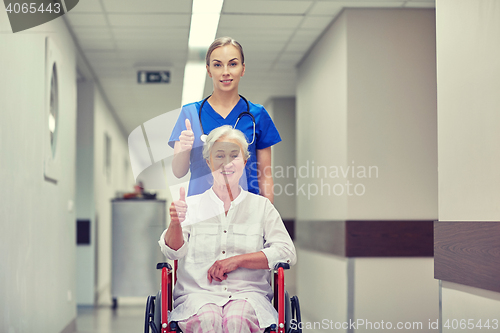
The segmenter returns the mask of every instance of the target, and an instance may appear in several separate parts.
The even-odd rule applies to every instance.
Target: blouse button
[[[224,233],[227,233],[227,230],[224,230]]]
[[[222,251],[222,254],[225,254],[225,251]]]

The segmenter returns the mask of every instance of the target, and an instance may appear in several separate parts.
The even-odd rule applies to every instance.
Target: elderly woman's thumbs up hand
[[[180,199],[172,203],[169,210],[171,221],[166,233],[164,237],[165,244],[174,250],[178,250],[184,243],[181,223],[185,220],[187,209],[185,194],[185,189],[181,187],[180,192]]]
[[[178,224],[182,223],[185,219],[187,211],[186,197],[185,190],[182,186],[180,192],[180,199],[172,203],[169,210],[171,219],[171,224]]]

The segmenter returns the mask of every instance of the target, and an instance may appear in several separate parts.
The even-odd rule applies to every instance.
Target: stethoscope
[[[238,95],[246,102],[247,108],[246,112],[241,112],[238,117],[236,122],[233,128],[237,128],[236,127],[241,118],[246,115],[250,116],[252,120],[253,124],[253,133],[252,140],[249,144],[251,145],[254,142],[255,138],[255,130],[256,124],[254,116],[250,113],[250,108],[249,103],[246,98],[241,95]],[[198,112],[200,125],[202,134],[200,138],[202,142],[206,142],[208,135],[205,134],[202,124],[201,115],[201,111],[205,103],[211,96],[212,95],[210,95],[202,101],[201,105]]]

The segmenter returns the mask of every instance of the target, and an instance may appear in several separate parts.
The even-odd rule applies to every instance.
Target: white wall
[[[318,184],[319,192],[313,199],[298,200],[298,218],[303,219],[429,219],[437,217],[437,186],[435,32],[433,10],[351,10],[345,11],[327,31],[300,66],[299,71],[297,102],[298,115],[297,124],[297,166],[309,165],[310,176],[301,178],[305,190],[311,185]],[[337,193],[344,189],[343,195],[328,194],[325,186],[321,196],[321,182],[336,186]],[[311,177],[313,169],[326,166],[328,171],[327,177]],[[347,195],[348,181],[352,184],[350,192],[354,193],[354,186],[360,184],[357,192],[364,195]],[[331,170],[339,170],[337,179]]]
[[[442,332],[457,332],[461,321],[465,319],[463,324],[468,326],[467,331],[472,332],[483,332],[486,330],[498,330],[500,327],[500,320],[497,315],[500,311],[500,293],[493,292],[449,282],[442,281],[441,297],[443,302],[442,311]],[[489,328],[480,328],[480,325],[485,325],[488,320]],[[474,323],[474,328],[471,329],[470,323]]]
[[[347,141],[348,151],[347,164],[356,166],[356,173],[349,178],[353,184],[362,184],[366,191],[362,196],[353,195],[348,198],[348,219],[413,219],[418,220],[433,219],[437,218],[437,143],[435,17],[434,10],[393,10],[346,10],[348,24],[347,32],[348,118]],[[362,169],[368,171],[365,178]]]
[[[313,161],[315,166],[343,166],[347,164],[347,21],[346,15],[341,15],[325,33],[298,69],[296,105],[297,118],[296,120],[297,138],[296,167],[304,172],[298,172],[297,205],[297,220],[343,220],[347,218],[347,196],[320,195],[309,195],[299,192],[300,185],[305,192],[309,187],[314,194],[313,185],[321,186],[321,178],[313,177],[311,172]],[[327,178],[322,181],[331,185],[344,182],[334,178]]]
[[[294,220],[296,215],[296,204],[295,191],[290,190],[295,187],[296,179],[294,175],[296,156],[295,157],[296,146],[295,97],[282,97],[280,98],[273,98],[265,104],[265,108],[270,114],[280,134],[282,141],[274,146],[272,148],[273,179],[274,183],[274,205],[280,213],[282,219]]]
[[[498,204],[500,197],[500,154],[497,146],[500,141],[500,114],[499,110],[500,98],[498,92],[500,85],[500,2],[492,0],[439,0],[436,4],[438,84],[439,182],[439,221],[500,221],[500,208]],[[500,308],[500,294],[442,281],[442,315],[443,325],[448,320],[472,319],[475,324],[482,318],[483,325],[486,319],[497,319]],[[454,332],[453,327],[443,327],[443,332]],[[481,332],[485,329],[474,328],[473,332]]]
[[[404,10],[346,9],[327,30],[300,65],[297,93],[297,165],[314,164],[316,175],[302,178],[301,182],[307,184],[330,184],[332,189],[329,195],[320,185],[318,195],[297,195],[297,217],[300,222],[330,220],[406,220],[435,219],[437,215],[437,189],[436,80],[434,10]],[[299,295],[310,305],[306,311],[311,320],[318,320],[317,315],[325,310],[327,299],[335,305],[336,313],[346,314],[341,320],[356,319],[370,319],[374,321],[427,321],[438,317],[438,281],[433,279],[433,258],[351,258],[335,272],[336,278],[345,274],[347,282],[339,285],[348,289],[346,298],[337,302],[334,292],[326,288],[318,301],[309,296],[321,282],[308,285],[309,271],[303,269],[304,258],[300,257],[297,272]],[[339,257],[309,252],[305,266],[313,262],[318,264],[314,274],[326,280],[331,278],[327,268],[319,263],[327,257],[331,261],[339,263]],[[329,174],[317,176],[318,166],[326,166]],[[337,195],[333,191],[333,185],[339,194],[343,185],[343,194]],[[363,328],[349,331],[364,332]],[[355,184],[361,184],[356,193]]]
[[[437,20],[438,99],[439,139],[439,221],[477,221],[500,220],[500,172],[500,155],[498,147],[500,140],[500,114],[499,110],[500,96],[498,92],[500,85],[500,39],[500,2],[486,0],[472,1],[463,0],[459,1],[438,1],[436,6]]]
[[[78,86],[77,135],[76,195],[75,206],[77,220],[89,220],[91,232],[89,245],[81,245],[77,246],[76,254],[78,263],[77,267],[76,300],[78,305],[93,305],[95,301],[96,269],[95,256],[96,246],[95,209],[94,187],[93,183],[94,173],[94,104],[95,88],[93,82],[89,81],[79,81]]]
[[[1,103],[0,118],[0,182],[3,188],[0,197],[0,332],[58,332],[75,327],[76,308],[75,303],[75,213],[71,206],[75,198],[76,101],[75,51],[72,41],[61,18],[24,32],[13,34],[5,11],[0,11],[0,99]],[[43,162],[45,145],[48,140],[45,101],[45,36],[50,36],[57,45],[62,54],[62,60],[59,67],[59,129],[56,154],[60,156],[60,171],[57,177],[57,184],[44,180]]]
[[[297,248],[297,255],[298,259],[296,267],[297,277],[297,295],[299,296],[304,332],[321,332],[322,325],[324,320],[336,322],[345,322],[348,317],[348,310],[347,306],[348,302],[348,258],[324,254]],[[335,330],[325,329],[324,332],[340,332],[343,330]],[[314,328],[315,324],[317,329],[309,329],[309,327]]]
[[[397,328],[398,323],[402,323],[405,332],[436,332],[429,328],[429,322],[436,322],[439,318],[439,281],[434,279],[433,270],[434,263],[432,258],[357,258],[353,260],[354,264],[353,274],[354,296],[353,302],[354,306],[352,317],[357,320],[361,319],[365,321],[355,332],[373,332],[377,326],[369,326],[368,321],[375,325],[383,320],[387,332],[389,322],[393,330]]]
[[[110,288],[111,286],[111,267],[112,255],[111,251],[112,233],[111,199],[115,198],[117,192],[133,192],[134,179],[131,172],[127,142],[125,137],[120,130],[110,111],[106,105],[100,93],[95,92],[94,110],[95,114],[94,125],[94,176],[95,216],[97,236],[97,300],[98,304],[110,304],[111,300]],[[105,137],[106,133],[111,139],[111,171],[109,177],[106,175],[105,166]],[[127,162],[129,167],[124,167]]]

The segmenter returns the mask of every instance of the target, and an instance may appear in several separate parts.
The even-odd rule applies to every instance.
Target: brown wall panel
[[[287,230],[292,240],[295,240],[295,220],[283,220],[285,227]]]
[[[433,221],[349,221],[320,221],[308,222],[302,221],[296,224],[296,230],[297,246],[310,250],[348,257],[433,257]]]
[[[475,287],[500,292],[500,222],[434,222],[434,229],[435,238],[434,245],[434,278]]]
[[[433,221],[346,221],[346,257],[433,257]]]

